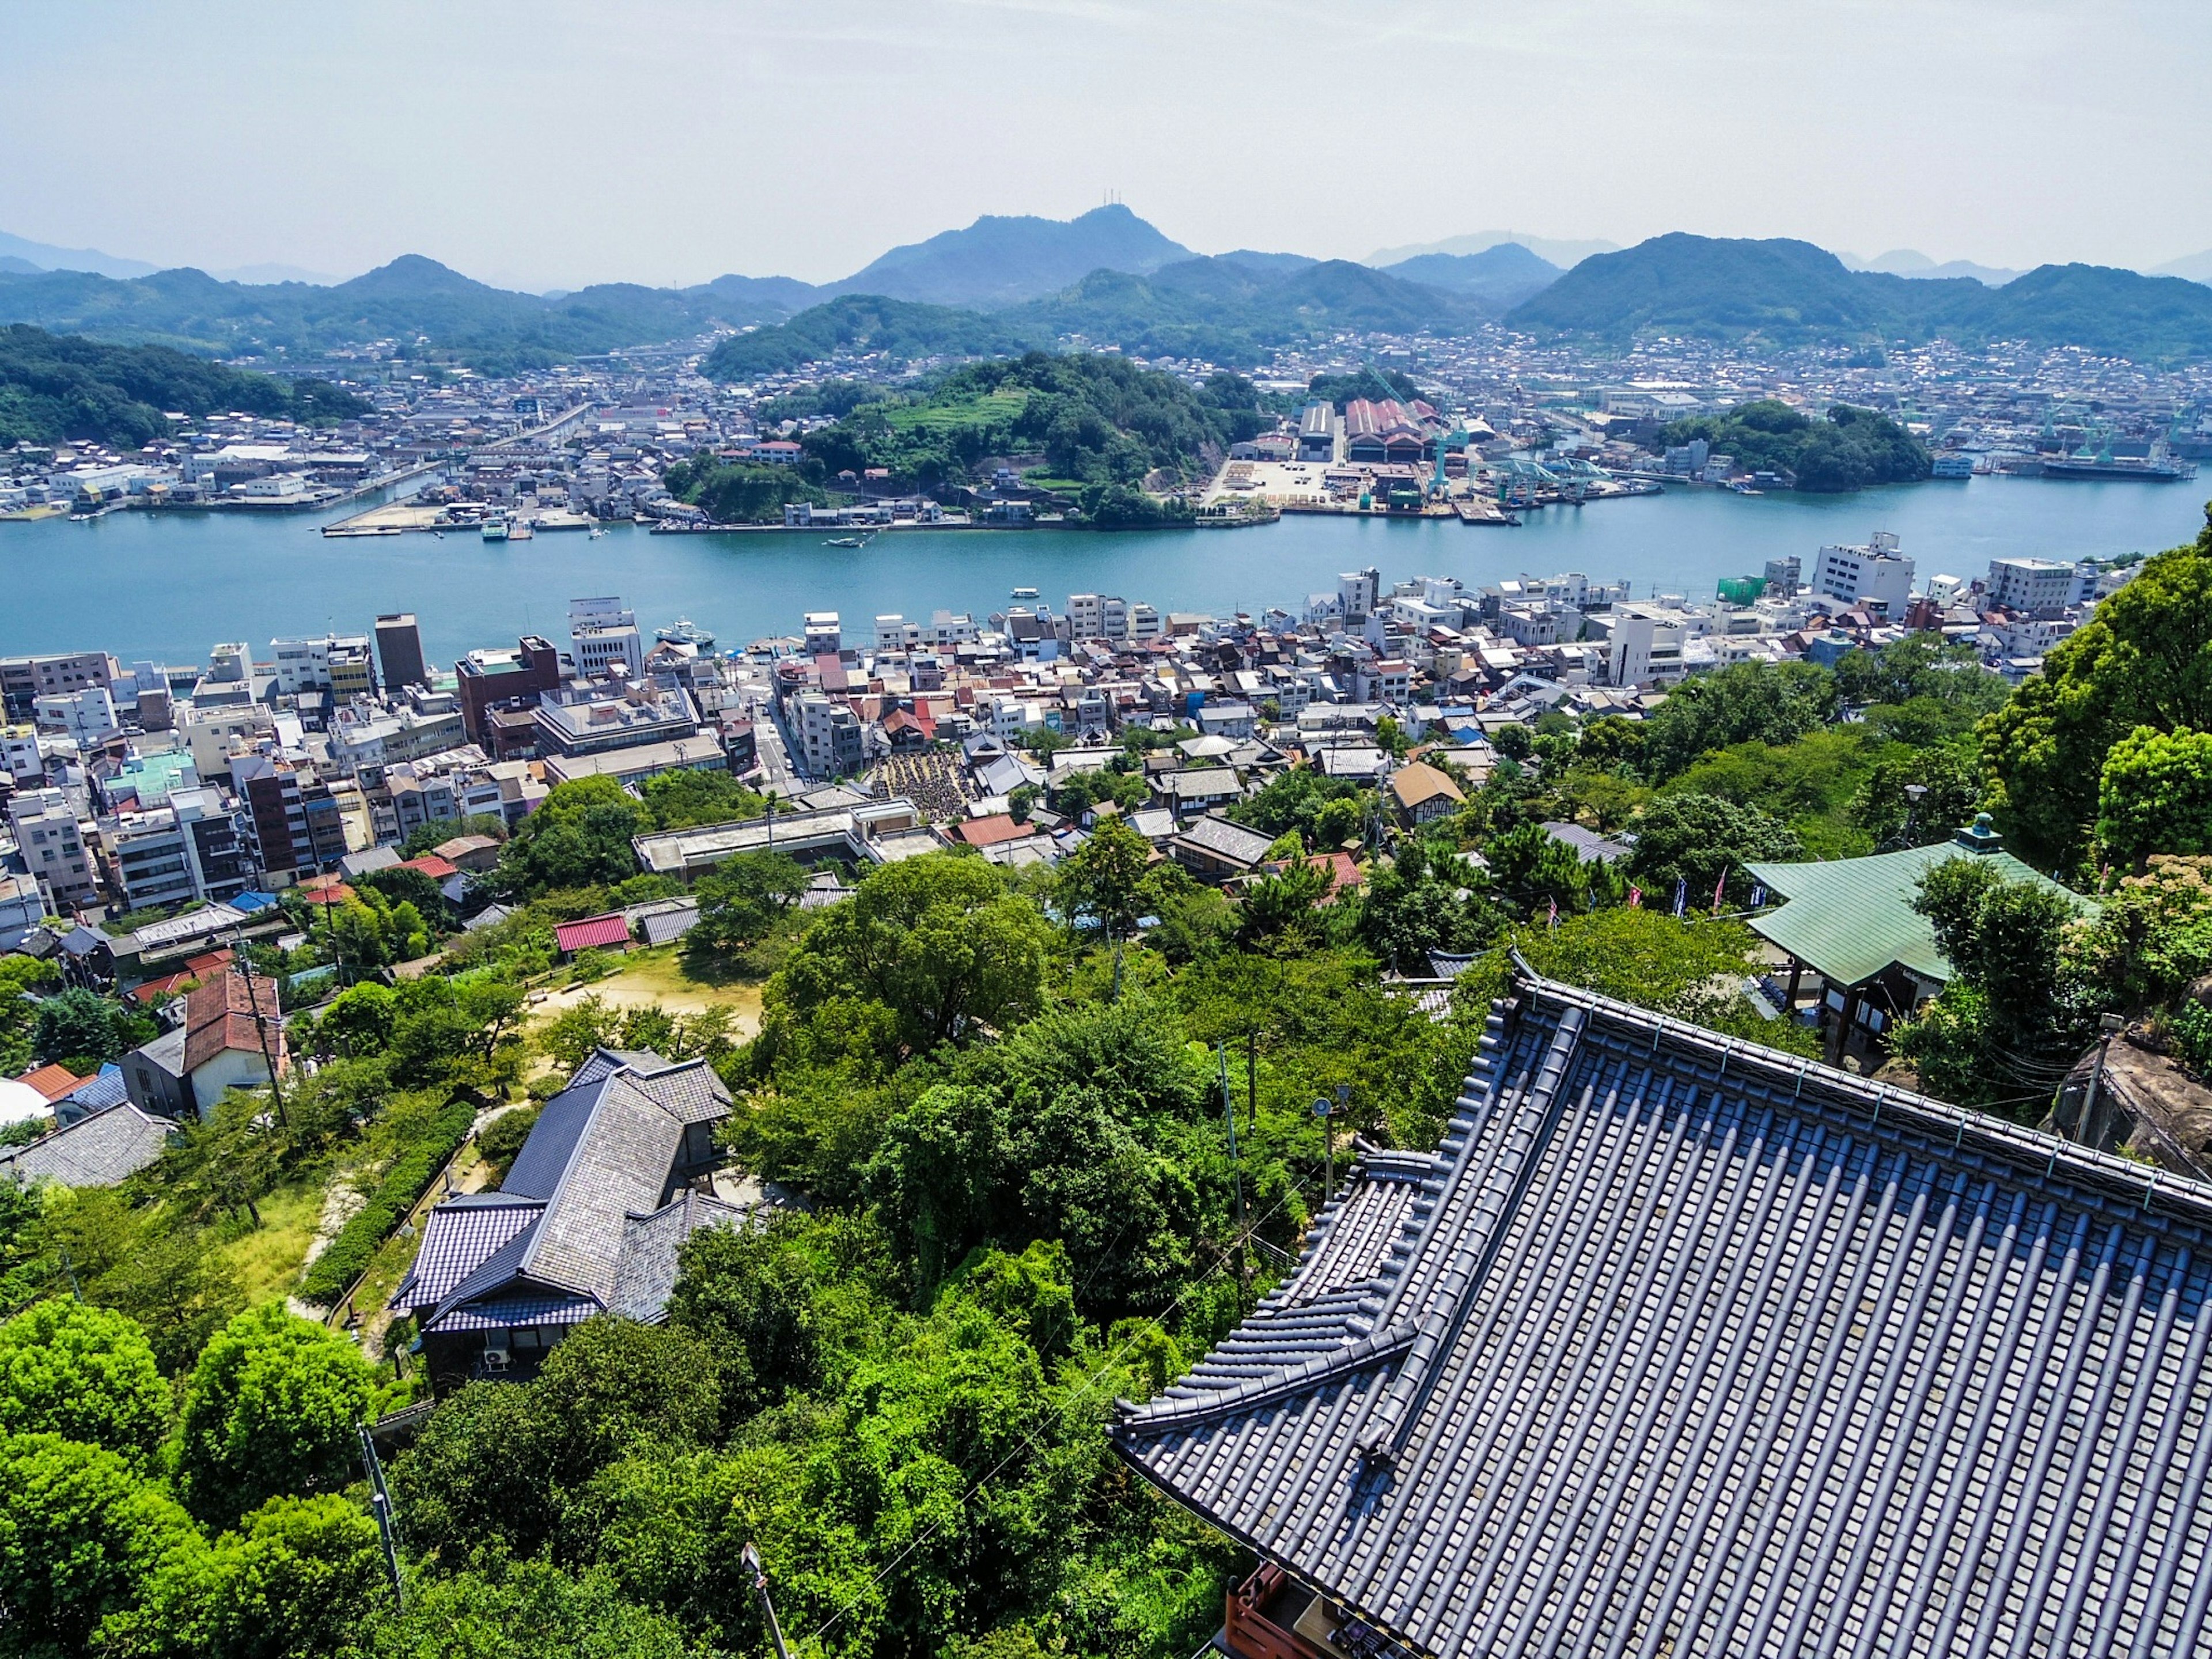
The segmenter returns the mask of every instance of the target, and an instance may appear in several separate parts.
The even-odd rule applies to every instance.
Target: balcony
[[[1212,1646],[1235,1659],[1411,1659],[1408,1651],[1382,1632],[1295,1581],[1279,1567],[1264,1563],[1250,1577],[1228,1592],[1224,1626]]]

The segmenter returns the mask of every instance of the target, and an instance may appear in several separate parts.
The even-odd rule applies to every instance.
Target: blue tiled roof
[[[581,1323],[601,1310],[593,1299],[555,1289],[527,1286],[495,1297],[488,1297],[457,1309],[439,1317],[434,1328],[442,1333],[512,1328],[523,1326]]]

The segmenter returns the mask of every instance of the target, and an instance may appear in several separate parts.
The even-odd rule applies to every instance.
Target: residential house
[[[255,975],[252,978],[228,966],[186,993],[185,1019],[149,1043],[126,1054],[121,1063],[129,1099],[142,1109],[170,1119],[208,1115],[230,1087],[263,1088],[290,1069],[275,980]]]
[[[459,1194],[435,1204],[425,1220],[421,1247],[391,1306],[415,1320],[434,1389],[441,1395],[472,1377],[527,1377],[577,1323],[604,1312],[653,1323],[664,1317],[681,1244],[701,1226],[734,1224],[744,1212],[709,1195],[708,1182],[718,1158],[714,1130],[730,1113],[731,1096],[703,1059],[674,1064],[652,1053],[598,1049],[541,1111],[499,1191]]]

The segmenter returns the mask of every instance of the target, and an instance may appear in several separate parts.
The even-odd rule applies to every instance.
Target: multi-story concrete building
[[[379,615],[374,628],[384,686],[388,691],[409,685],[428,686],[429,678],[416,620],[413,612]]]
[[[498,759],[500,750],[491,740],[488,714],[494,708],[526,709],[534,707],[541,696],[560,685],[561,672],[558,652],[542,636],[523,636],[514,649],[485,649],[472,651],[454,665],[465,738]]]
[[[1867,545],[1830,545],[1821,548],[1812,585],[1816,592],[1850,606],[1863,605],[1890,619],[1902,617],[1910,602],[1914,574],[1914,561],[1899,553],[1899,540],[1893,532],[1875,532]]]
[[[858,769],[864,761],[863,728],[850,706],[819,692],[805,692],[795,700],[797,734],[805,769],[818,778],[837,776]]]
[[[264,879],[283,885],[331,867],[348,851],[342,805],[328,781],[319,778],[303,760],[257,756],[239,757],[232,768],[246,806],[245,828],[251,854]]]
[[[1589,617],[1589,637],[1605,651],[1607,684],[1618,687],[1643,687],[1674,684],[1685,675],[1684,648],[1688,641],[1711,631],[1711,619],[1698,613],[1660,605],[1631,603]]]
[[[2087,566],[2086,594],[2081,568],[2072,563],[2022,556],[1992,559],[1985,585],[1985,602],[1991,608],[2002,608],[2045,619],[2057,617],[2072,605],[2094,593],[2097,571],[2093,562]]]
[[[279,695],[298,696],[328,692],[338,702],[352,696],[370,695],[376,690],[369,637],[331,634],[319,637],[277,638],[270,641],[275,666],[275,690]]]
[[[8,803],[9,817],[21,856],[28,872],[46,891],[50,906],[57,915],[99,902],[98,875],[87,847],[76,810],[65,791],[54,788],[39,788],[16,793]]]
[[[639,683],[611,689],[574,683],[540,701],[534,715],[541,753],[573,757],[660,743],[696,735],[699,724],[697,708],[687,691]]]
[[[29,719],[38,696],[73,694],[89,685],[110,685],[116,678],[116,666],[112,658],[103,651],[0,657],[0,698],[9,719]]]
[[[34,722],[42,729],[65,734],[82,747],[93,747],[119,731],[122,725],[107,685],[93,683],[72,691],[42,694],[33,701]]]
[[[617,665],[633,680],[644,678],[644,647],[633,611],[624,607],[618,597],[609,597],[573,599],[568,608],[573,661],[577,673],[588,678],[603,677]]]

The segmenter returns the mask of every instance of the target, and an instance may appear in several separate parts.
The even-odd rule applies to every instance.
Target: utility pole
[[[770,1596],[767,1577],[757,1545],[750,1540],[744,1547],[741,1558],[744,1566],[753,1577],[753,1582],[778,1659],[791,1659]]]
[[[1246,1272],[1245,1252],[1246,1220],[1244,1198],[1235,1127],[1235,1114],[1226,1066],[1225,1045],[1217,1044],[1221,1092],[1228,1132],[1228,1141],[1234,1182],[1237,1232],[1235,1255],[1240,1292],[1249,1288]]]
[[[2083,1145],[2090,1145],[2090,1127],[2101,1091],[2101,1080],[2113,1037],[2124,1028],[2124,1020],[2118,1014],[2107,1013],[2100,1017],[2101,1037],[2096,1051],[2097,1056],[2077,1117],[2073,1139]],[[2064,1126],[2060,1124],[2062,1138],[2065,1138]]]
[[[369,1425],[357,1420],[356,1426],[365,1465],[372,1486],[371,1506],[379,1531],[396,1609],[404,1611],[404,1583],[396,1547],[396,1532],[392,1506]]]
[[[280,1127],[289,1127],[282,1096],[276,1060],[270,1044],[266,1020],[260,1011],[251,961],[247,959],[244,975],[259,1045],[269,1073],[273,1103]],[[240,951],[234,955],[242,955],[242,939]]]
[[[1324,1133],[1325,1159],[1322,1206],[1327,1206],[1333,1184],[1333,1146],[1332,1102],[1326,1097],[1316,1097],[1312,1104],[1313,1114],[1322,1121]]]

